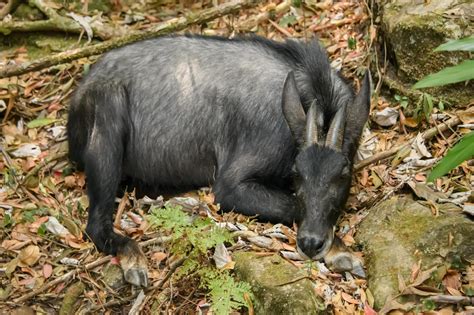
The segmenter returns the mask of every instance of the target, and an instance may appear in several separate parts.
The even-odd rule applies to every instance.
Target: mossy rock
[[[411,85],[429,74],[437,72],[446,67],[455,65],[469,58],[469,52],[433,52],[436,47],[450,40],[467,37],[473,34],[473,25],[468,18],[469,14],[474,14],[474,4],[470,1],[453,0],[431,1],[426,5],[423,1],[395,0],[385,4],[381,5],[382,25],[382,33],[387,47],[390,64],[401,83]],[[454,105],[467,105],[471,100],[474,93],[474,83],[464,83],[442,87],[422,90],[435,96],[446,100]]]
[[[250,252],[235,253],[233,257],[236,263],[235,270],[238,277],[242,280],[250,283],[254,296],[254,307],[257,314],[321,314],[325,313],[324,305],[321,299],[315,294],[314,285],[310,280],[305,278],[305,272],[294,266],[277,255],[263,257]]]
[[[376,308],[383,306],[388,298],[393,297],[399,293],[398,286],[398,275],[400,274],[408,284],[413,265],[420,261],[423,270],[438,266],[447,266],[461,268],[460,263],[474,260],[474,222],[460,212],[448,212],[435,217],[428,206],[422,205],[406,195],[389,199],[372,208],[358,229],[356,240],[363,245],[363,249],[366,256],[365,266],[367,270],[369,287],[374,296]]]

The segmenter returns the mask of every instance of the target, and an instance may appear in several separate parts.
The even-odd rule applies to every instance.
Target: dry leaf
[[[44,278],[48,278],[52,275],[53,269],[52,265],[48,264],[44,264],[43,266],[43,270],[42,270]]]
[[[21,250],[18,256],[18,264],[20,267],[33,266],[39,260],[40,256],[41,256],[39,247],[35,245],[29,245],[29,246]]]
[[[166,259],[168,255],[166,253],[162,252],[155,252],[151,255],[151,259],[157,263],[159,263],[165,259]]]
[[[358,304],[359,302],[359,301],[355,299],[350,295],[342,291],[341,294],[342,298],[347,302],[353,304]]]

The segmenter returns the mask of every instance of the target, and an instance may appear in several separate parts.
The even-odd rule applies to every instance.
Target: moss
[[[239,278],[251,284],[255,298],[254,305],[257,314],[316,314],[324,311],[324,307],[320,298],[315,295],[312,282],[304,277],[305,273],[298,268],[292,265],[277,255],[260,257],[254,253],[238,253],[233,256],[236,262],[236,272]]]
[[[406,280],[410,277],[412,265],[421,260],[423,270],[436,266],[440,266],[446,263],[453,264],[458,260],[472,260],[474,256],[474,225],[460,213],[450,213],[434,217],[431,212],[430,208],[425,206],[406,197],[395,197],[374,207],[358,229],[357,240],[363,244],[366,255],[366,265],[369,277],[369,286],[374,294],[377,308],[385,303],[387,297],[394,296],[398,293],[398,273]],[[452,245],[448,243],[449,234],[453,237]]]
[[[387,47],[390,64],[394,68],[401,85],[406,84],[410,86],[427,75],[439,71],[445,67],[454,65],[470,57],[468,52],[433,52],[433,49],[451,39],[456,39],[470,35],[473,31],[473,27],[467,19],[447,17],[446,11],[456,8],[461,10],[466,1],[447,0],[425,5],[403,0],[397,0],[384,6],[382,16],[382,31]],[[455,105],[466,105],[471,101],[474,90],[474,84],[469,82],[466,86],[462,83],[438,88],[424,89],[423,91],[429,93],[438,98],[442,98]]]

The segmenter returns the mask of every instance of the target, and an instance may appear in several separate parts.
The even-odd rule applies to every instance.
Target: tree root
[[[189,14],[183,17],[173,19],[156,25],[145,31],[140,32],[136,32],[100,43],[82,48],[70,50],[29,62],[26,62],[19,65],[3,67],[0,71],[0,78],[15,76],[30,72],[39,70],[56,65],[70,62],[77,59],[101,54],[109,50],[119,47],[141,40],[152,38],[182,30],[193,24],[201,24],[225,15],[233,13],[245,8],[253,7],[258,4],[258,1],[252,0],[243,0],[241,1],[235,1],[220,5],[216,7],[205,10],[198,14]],[[40,2],[43,0],[31,0]]]

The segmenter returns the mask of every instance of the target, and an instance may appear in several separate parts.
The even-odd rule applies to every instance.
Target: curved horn
[[[317,119],[317,112],[316,101],[317,100],[313,101],[308,111],[306,119],[306,129],[305,144],[307,148],[313,144],[319,143],[318,142],[318,129],[316,121]]]
[[[346,107],[344,104],[337,112],[331,122],[329,130],[326,139],[325,145],[334,149],[340,151],[342,148],[344,133],[344,127],[346,119]]]

